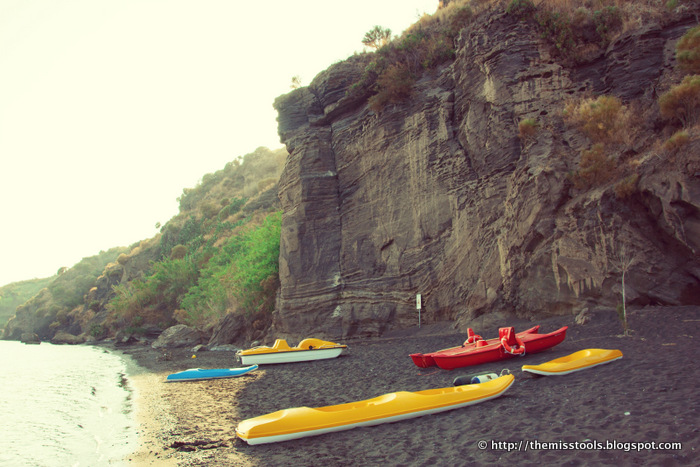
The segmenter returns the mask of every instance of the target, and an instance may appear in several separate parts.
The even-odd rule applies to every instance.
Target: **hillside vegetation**
[[[418,21],[399,36],[382,41],[375,52],[367,54],[369,61],[360,80],[351,87],[350,94],[371,93],[368,103],[371,109],[379,111],[387,104],[400,102],[410,96],[415,82],[424,73],[454,59],[456,52],[455,44],[464,28],[474,22],[481,13],[493,14],[501,11],[525,21],[532,22],[543,40],[550,45],[552,54],[561,62],[573,66],[584,63],[601,54],[609,44],[625,32],[661,19],[670,13],[688,8],[696,0],[672,0],[668,1],[650,0],[592,0],[584,1],[562,0],[452,0],[440,2],[445,6],[433,14],[424,14]],[[689,62],[697,62],[698,32],[688,38],[682,46],[689,50],[682,51],[680,59]],[[697,69],[688,64],[685,69],[697,73]]]
[[[42,340],[50,339],[60,330],[85,339],[100,339],[114,336],[120,332],[137,335],[158,333],[170,325],[183,323],[210,330],[226,313],[237,312],[257,320],[271,313],[278,284],[277,273],[280,219],[276,185],[287,155],[285,149],[273,150],[259,148],[254,152],[234,160],[217,172],[204,175],[196,187],[184,189],[179,199],[179,213],[162,226],[159,235],[126,248],[118,248],[98,256],[98,263],[91,263],[90,274],[86,270],[87,258],[58,277],[42,292],[22,305],[5,330],[5,338],[18,339],[21,332],[36,332]]]
[[[8,320],[5,329],[5,338],[19,339],[23,332],[35,333],[44,337],[52,335],[59,329],[71,325],[71,312],[77,307],[82,304],[86,295],[108,264],[116,260],[119,255],[128,250],[124,247],[116,247],[93,256],[84,258],[70,269],[62,268],[58,276],[49,280],[49,284],[28,300],[16,308],[16,314]],[[27,322],[31,326],[24,326]]]
[[[84,339],[154,336],[178,322],[195,328],[205,336],[216,336],[225,321],[233,322],[246,342],[265,337],[271,326],[277,333],[324,332],[334,325],[344,337],[381,334],[388,326],[413,324],[415,309],[404,300],[419,290],[434,309],[434,317],[464,322],[496,309],[557,312],[619,301],[619,272],[609,257],[625,233],[628,246],[641,245],[649,232],[665,234],[678,251],[698,252],[696,212],[692,200],[677,200],[670,194],[654,209],[666,172],[678,179],[677,187],[689,184],[684,172],[696,173],[700,109],[700,27],[687,27],[698,8],[697,0],[613,0],[444,0],[434,14],[424,16],[397,38],[378,26],[365,37],[375,51],[359,54],[322,72],[308,88],[299,88],[276,101],[282,138],[294,152],[261,148],[204,177],[196,187],[182,190],[178,215],[163,225],[158,236],[111,252],[97,275],[71,269],[18,309],[5,328],[4,337],[15,339],[25,331],[49,340],[60,330]],[[635,294],[622,295],[622,315],[628,298],[638,303],[685,303],[697,296],[696,285],[680,266],[667,287],[650,283],[643,274],[626,275]],[[617,50],[632,62],[645,54],[632,42],[648,29],[661,30],[683,17],[683,33],[676,22],[676,49],[664,48],[662,59],[633,74],[612,67]],[[648,253],[640,263],[674,269],[659,259],[653,242],[634,253]],[[652,210],[658,215],[639,228],[629,217]],[[285,265],[282,279],[279,270],[280,246]],[[278,198],[278,183],[284,166],[285,173]]]
[[[14,315],[18,306],[21,305],[34,296],[41,290],[50,284],[55,278],[55,276],[50,278],[34,279],[11,283],[4,286],[0,287],[0,327],[4,327],[10,317]]]

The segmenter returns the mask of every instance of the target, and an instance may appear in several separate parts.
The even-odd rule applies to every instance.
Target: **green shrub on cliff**
[[[410,96],[412,87],[415,79],[406,65],[399,63],[390,66],[378,77],[377,84],[379,91],[369,99],[368,103],[370,108],[376,112],[378,112],[390,103],[397,103]]]
[[[623,23],[622,14],[618,8],[614,6],[606,6],[600,10],[594,11],[592,18],[601,46],[606,47],[611,42],[613,35],[622,30]]]
[[[164,260],[154,264],[150,274],[141,279],[137,279],[125,284],[120,284],[114,287],[115,295],[107,306],[110,311],[127,323],[131,322],[137,317],[145,318],[150,323],[166,322],[170,320],[172,311],[178,308],[182,297],[196,282],[199,276],[199,272],[193,256],[187,256],[183,258]]]
[[[676,57],[680,68],[690,73],[700,73],[700,26],[692,28],[679,40],[676,46]]]
[[[379,49],[388,43],[391,39],[392,34],[391,30],[378,25],[366,33],[362,41],[364,45],[375,49]]]
[[[554,11],[545,10],[538,12],[535,16],[541,37],[551,43],[559,54],[565,57],[572,55],[575,49],[575,43],[573,33],[571,26],[571,19],[568,14]]]
[[[567,103],[564,112],[565,120],[577,126],[593,141],[597,143],[623,143],[628,137],[630,115],[627,109],[617,97],[604,95],[594,99],[583,99]]]
[[[659,105],[661,116],[667,119],[680,122],[684,128],[688,128],[697,122],[700,111],[700,75],[690,75],[685,77],[681,83],[659,97]]]
[[[455,57],[454,41],[463,27],[471,21],[473,13],[469,2],[454,2],[439,10],[433,15],[426,15],[399,37],[391,41],[387,41],[375,52],[375,56],[366,67],[361,80],[350,87],[349,94],[364,92],[368,88],[373,94],[369,102],[370,108],[378,112],[388,104],[401,102],[410,96],[413,84],[423,71],[433,69]]]
[[[579,163],[578,170],[570,176],[575,187],[581,189],[586,189],[603,184],[609,181],[614,177],[617,166],[616,160],[614,156],[608,154],[603,144],[597,143],[590,149],[582,151]]]
[[[522,19],[528,18],[532,16],[536,10],[536,8],[532,0],[511,0],[511,1],[506,9],[506,13],[510,14]]]
[[[173,248],[179,245],[184,245],[190,251],[194,251],[202,245],[203,241],[203,223],[204,219],[198,219],[194,216],[190,216],[179,228],[174,224],[169,223],[164,227],[161,238],[161,257],[166,258],[170,256]]]
[[[214,254],[203,271],[197,284],[191,288],[182,300],[182,307],[186,312],[188,324],[203,325],[213,322],[228,312],[238,310],[250,314],[261,311],[271,312],[277,285],[271,288],[270,282],[277,284],[280,234],[281,230],[281,211],[267,216],[260,226],[249,228],[238,235],[231,237],[227,243]]]
[[[684,129],[673,134],[663,145],[664,149],[670,152],[674,152],[685,146],[689,143],[690,139],[688,132]]]
[[[534,138],[538,131],[540,126],[539,122],[536,120],[531,118],[527,118],[520,121],[518,125],[519,134],[519,138],[524,141]]]
[[[513,0],[505,11],[523,20],[532,18],[542,39],[550,43],[557,55],[565,59],[575,62],[585,61],[587,53],[593,50],[607,47],[614,37],[624,29],[625,17],[622,10],[616,5],[610,4],[604,5],[611,2],[597,2],[599,9],[595,10],[569,3],[543,3],[536,7],[533,2],[525,0]]]

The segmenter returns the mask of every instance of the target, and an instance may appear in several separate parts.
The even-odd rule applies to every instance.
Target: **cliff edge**
[[[380,335],[391,329],[417,325],[416,293],[422,295],[421,322],[452,321],[462,330],[483,313],[505,312],[528,318],[577,313],[586,308],[614,308],[622,301],[621,277],[624,269],[627,305],[700,305],[700,145],[698,125],[689,129],[690,141],[679,150],[667,150],[662,144],[675,129],[659,115],[658,97],[679,81],[675,65],[675,43],[697,22],[698,5],[622,33],[575,64],[560,58],[538,32],[535,23],[498,10],[483,11],[459,32],[453,61],[423,74],[412,87],[410,97],[376,111],[368,103],[372,90],[358,91],[352,86],[361,80],[372,54],[357,55],[320,73],[310,85],[277,98],[279,133],[290,154],[278,187],[283,212],[280,254],[280,287],[272,330],[279,336],[331,336],[341,338]],[[631,115],[624,144],[616,146],[612,175],[601,182],[582,184],[578,178],[584,154],[596,146],[588,135],[567,121],[566,103],[604,95],[617,97]],[[518,131],[519,121],[537,121],[537,132],[526,137]],[[620,189],[625,180],[631,189]]]

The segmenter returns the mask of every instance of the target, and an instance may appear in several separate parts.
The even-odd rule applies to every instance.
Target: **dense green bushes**
[[[210,260],[207,267],[203,270],[197,285],[191,288],[181,302],[186,314],[186,321],[190,324],[203,324],[219,318],[229,311],[236,309],[250,314],[261,311],[271,312],[276,286],[271,289],[268,284],[277,281],[278,271],[279,246],[281,227],[281,211],[267,216],[260,226],[250,228],[231,238]]]
[[[137,279],[125,284],[120,284],[114,287],[115,297],[108,303],[108,308],[128,324],[138,316],[152,324],[168,322],[171,312],[178,307],[182,296],[196,283],[199,273],[193,256],[187,256],[180,259],[169,259],[155,263],[150,274],[141,279]]]
[[[147,324],[166,324],[172,321],[175,310],[183,310],[176,313],[175,318],[188,324],[203,327],[213,324],[226,313],[237,310],[244,313],[271,312],[277,287],[277,282],[281,217],[281,211],[267,216],[260,225],[249,224],[231,238],[220,248],[209,247],[192,250],[182,257],[175,255],[155,263],[147,276],[115,287],[115,296],[107,306],[124,325],[132,324],[136,318]],[[181,250],[180,245],[171,251]]]

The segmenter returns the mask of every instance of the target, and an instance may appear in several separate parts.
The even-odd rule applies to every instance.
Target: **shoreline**
[[[134,393],[134,410],[138,436],[137,449],[124,460],[125,465],[166,467],[182,465],[192,465],[209,452],[231,447],[236,442],[234,430],[237,418],[235,412],[221,410],[221,399],[233,397],[250,381],[256,378],[247,375],[236,378],[170,383],[165,382],[167,375],[185,369],[198,367],[209,368],[236,367],[235,354],[229,351],[205,351],[197,353],[195,359],[190,349],[171,349],[167,351],[152,349],[150,343],[111,348],[127,361],[128,377]],[[226,456],[235,459],[235,465],[252,466],[243,456]]]
[[[490,316],[474,324],[474,331],[487,338],[497,334],[498,326],[511,325],[518,331],[539,323],[543,334],[569,325],[566,340],[551,350],[514,359],[450,371],[415,367],[407,355],[461,344],[465,336],[452,328],[451,323],[437,323],[388,333],[380,338],[343,342],[349,345],[349,354],[331,360],[266,366],[237,378],[165,384],[167,374],[189,368],[227,368],[240,366],[232,351],[202,351],[193,359],[190,349],[173,349],[165,359],[162,352],[143,345],[114,349],[133,360],[136,372],[128,374],[135,388],[135,409],[139,423],[139,449],[125,462],[134,466],[253,466],[293,464],[347,465],[349,458],[356,465],[431,465],[438,464],[533,463],[619,465],[698,465],[699,409],[688,402],[696,399],[695,381],[700,377],[700,369],[691,350],[700,338],[700,306],[686,307],[649,307],[629,312],[632,335],[625,338],[615,311],[593,313],[589,324],[575,325],[574,316],[551,317],[534,321]],[[411,391],[451,386],[454,378],[469,373],[498,373],[506,367],[516,376],[513,386],[499,398],[470,407],[394,423],[361,428],[270,445],[250,446],[235,436],[235,428],[241,420],[292,407],[318,407],[367,399],[398,390]],[[621,349],[624,357],[616,362],[564,376],[538,376],[520,372],[521,364],[539,364],[585,348]],[[682,443],[682,449],[624,449],[636,443]],[[506,448],[506,444],[520,441],[552,444],[525,452]],[[589,448],[593,442],[618,442],[615,448]],[[570,449],[575,443],[588,443],[588,450]],[[482,440],[490,442],[485,449],[476,445]]]
[[[136,359],[125,349],[110,347],[111,351],[117,353],[126,362],[127,370],[127,377],[132,394],[134,420],[136,425],[137,441],[136,449],[128,455],[124,462],[136,466],[177,466],[177,460],[170,457],[163,457],[162,443],[167,437],[168,430],[172,429],[176,422],[169,414],[171,413],[169,406],[162,397],[162,390],[159,385],[167,375],[160,372],[153,372],[139,365]]]

